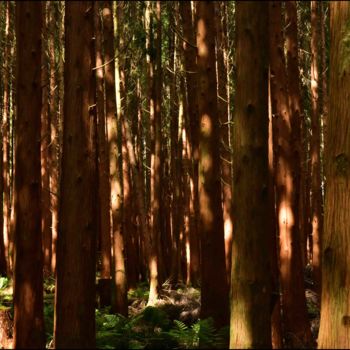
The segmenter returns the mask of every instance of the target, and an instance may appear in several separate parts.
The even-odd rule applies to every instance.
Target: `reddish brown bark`
[[[226,276],[224,244],[224,234],[223,215],[221,201],[220,156],[219,146],[220,142],[220,133],[217,106],[215,62],[215,23],[212,15],[214,11],[213,3],[209,1],[197,2],[197,62],[198,68],[199,118],[199,203],[200,207],[199,224],[201,236],[201,318],[212,317],[216,326],[228,325],[229,318],[228,287]]]
[[[45,276],[49,275],[51,271],[52,241],[52,233],[51,229],[52,225],[52,219],[50,207],[50,173],[49,169],[50,159],[50,152],[51,136],[50,123],[51,125],[49,110],[49,90],[50,86],[49,81],[49,72],[47,51],[48,33],[48,16],[46,6],[44,3],[43,8],[43,40],[42,61],[41,80],[43,85],[42,92],[41,130],[41,194],[42,214],[41,225],[43,240],[44,272]]]
[[[318,70],[319,49],[318,10],[318,3],[315,1],[311,1],[311,93],[312,97],[311,102],[311,126],[312,134],[310,143],[311,165],[311,212],[312,234],[312,261],[314,281],[316,290],[320,293],[321,287],[321,233],[323,229],[323,204],[321,182],[320,133],[320,107],[319,103]]]
[[[98,210],[97,206],[98,196],[96,187],[97,177],[96,131],[95,86],[95,56],[93,42],[94,35],[93,8],[93,3],[89,1],[66,2],[65,24],[64,115],[62,166],[62,172],[60,194],[60,208],[59,233],[57,245],[57,268],[54,339],[56,348],[91,348],[95,347],[95,281],[97,224]]]
[[[191,3],[187,1],[179,2],[179,7],[183,30],[184,41],[182,46],[184,51],[184,62],[186,74],[187,106],[187,112],[190,123],[190,133],[188,136],[191,144],[190,153],[190,157],[193,163],[190,169],[191,182],[190,211],[190,257],[191,281],[192,285],[197,286],[198,284],[200,272],[200,250],[198,224],[199,210],[198,183],[198,163],[199,159],[198,140],[198,127],[199,119],[197,90],[198,84],[197,80],[198,70],[196,65],[195,32],[195,26],[192,17]]]
[[[232,260],[231,303],[230,348],[271,348],[271,288],[270,269],[271,239],[269,223],[269,206],[265,205],[269,199],[268,180],[269,173],[268,154],[268,79],[268,32],[266,28],[268,24],[268,8],[265,3],[251,2],[238,2],[236,8],[236,25],[237,49],[236,53],[237,73],[237,83],[236,108],[233,143],[234,176],[233,191],[234,199],[235,233],[233,237]]]
[[[108,137],[110,157],[111,202],[113,226],[112,242],[113,246],[113,264],[112,268],[113,272],[112,281],[113,279],[112,310],[117,313],[127,315],[127,285],[125,261],[124,248],[124,239],[122,231],[122,182],[121,163],[118,159],[118,152],[121,152],[121,131],[117,124],[121,124],[121,97],[120,64],[118,55],[115,60],[112,60],[115,54],[114,47],[114,37],[113,28],[116,29],[117,38],[116,51],[119,52],[120,35],[121,31],[120,21],[122,13],[118,5],[114,23],[111,8],[112,4],[109,1],[104,7],[107,42],[105,48],[105,61],[111,63],[106,66],[106,105],[108,129]],[[117,118],[114,116],[117,111]]]
[[[52,237],[51,260],[51,272],[55,274],[56,266],[56,248],[58,224],[58,214],[59,172],[59,158],[58,160],[59,152],[59,97],[57,84],[59,80],[58,78],[55,49],[55,36],[56,24],[58,21],[57,9],[54,3],[49,3],[48,11],[49,19],[49,49],[50,79],[49,77],[50,95],[49,111],[50,115],[50,125],[51,141],[49,150],[50,188],[50,196],[52,219]]]
[[[11,63],[10,56],[10,44],[11,40],[10,35],[11,32],[10,27],[10,2],[6,2],[5,39],[4,57],[3,55],[4,63],[6,68],[4,72],[3,108],[2,125],[3,152],[2,154],[3,158],[1,172],[2,170],[3,186],[3,230],[5,250],[7,262],[8,273],[12,272],[12,239],[10,231],[10,214],[11,210],[10,193],[10,172],[9,174],[10,164],[9,158],[10,150],[10,142],[9,125],[10,111],[9,107],[10,85],[10,67]]]
[[[270,30],[270,65],[271,97],[273,120],[273,128],[275,169],[276,202],[278,226],[280,241],[280,275],[282,294],[283,316],[284,335],[289,346],[312,345],[310,326],[307,316],[306,303],[304,290],[298,219],[298,199],[295,186],[298,172],[298,165],[295,160],[294,153],[296,149],[293,129],[294,122],[289,105],[286,69],[284,52],[281,48],[284,44],[282,36],[281,9],[281,2],[269,2]]]
[[[95,3],[94,19],[95,41],[96,67],[96,99],[97,117],[98,139],[98,180],[99,202],[99,232],[101,256],[101,279],[109,279],[111,275],[111,241],[110,206],[110,194],[109,171],[109,157],[106,130],[106,121],[104,99],[104,88],[103,84],[104,78],[102,50],[102,43],[103,39],[102,34],[102,22],[100,16],[100,3]]]
[[[223,209],[224,230],[225,244],[225,259],[228,283],[230,284],[231,280],[231,266],[232,244],[232,231],[233,227],[232,212],[232,164],[229,135],[230,124],[228,112],[228,91],[227,87],[228,83],[227,78],[227,70],[225,57],[227,54],[227,43],[224,12],[222,8],[223,2],[215,1],[215,9],[217,28],[216,37],[217,47],[216,51],[217,65],[217,77],[218,85],[217,89],[218,97],[218,110],[220,122],[221,146],[220,152],[221,162],[222,199]]]
[[[15,199],[14,254],[14,348],[45,348],[45,339],[43,313],[43,266],[41,224],[41,190],[40,155],[41,106],[42,102],[41,79],[41,55],[42,46],[41,41],[42,19],[42,2],[19,2],[16,7],[17,69],[16,73],[17,109],[15,147],[16,166],[15,190],[14,195]]]
[[[318,341],[318,349],[350,349],[350,339],[349,324],[350,318],[349,309],[350,273],[349,269],[350,261],[350,244],[349,240],[350,234],[350,90],[349,47],[348,43],[350,16],[350,2],[330,2],[330,36],[331,40],[330,53],[330,103],[329,116],[327,122],[325,165],[327,184],[326,183],[325,221],[323,237],[322,258],[322,294],[320,327]]]

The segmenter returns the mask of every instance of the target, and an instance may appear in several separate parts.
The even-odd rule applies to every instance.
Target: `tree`
[[[320,112],[318,78],[319,41],[318,24],[318,3],[315,1],[311,1],[311,85],[312,105],[311,112],[311,124],[312,134],[310,143],[311,163],[311,211],[312,233],[312,240],[313,244],[312,249],[312,261],[315,286],[317,291],[320,292],[321,288],[321,233],[323,230],[323,208],[321,180],[320,138]]]
[[[330,2],[330,35],[331,39],[330,56],[330,94],[329,98],[330,104],[326,138],[326,161],[325,165],[326,177],[325,224],[324,228],[322,254],[322,290],[320,326],[318,342],[318,348],[350,348],[350,337],[349,326],[350,322],[349,307],[350,274],[349,270],[350,258],[350,247],[349,243],[350,231],[350,212],[349,208],[350,198],[350,90],[349,42],[350,28],[350,2]]]
[[[57,244],[57,268],[54,339],[56,348],[91,348],[95,346],[95,280],[97,219],[98,213],[96,184],[97,180],[95,90],[95,73],[93,69],[95,65],[95,57],[93,47],[94,26],[93,17],[93,2],[66,2],[65,26],[64,117],[62,167],[62,173],[60,193],[59,224],[59,232]]]
[[[281,28],[281,1],[269,2],[269,11],[270,21],[269,25],[270,47],[270,75],[271,101],[273,120],[274,163],[276,194],[276,205],[280,245],[279,253],[280,257],[280,277],[282,293],[283,317],[284,332],[287,337],[287,342],[294,346],[301,343],[310,346],[312,341],[310,327],[306,311],[306,304],[303,281],[303,276],[298,219],[298,208],[299,200],[295,186],[298,175],[298,165],[294,156],[296,152],[296,139],[293,137],[295,133],[294,129],[296,124],[289,105],[286,69],[284,53],[281,49],[284,45]]]
[[[49,80],[49,71],[47,50],[48,44],[48,12],[45,4],[43,7],[43,40],[41,80],[43,85],[42,92],[41,132],[41,186],[42,224],[43,247],[44,261],[44,274],[47,276],[51,271],[52,243],[52,217],[50,209],[50,175],[49,171],[50,157],[51,131],[51,123],[50,119],[51,115],[49,112],[49,91],[50,87]]]
[[[232,164],[230,144],[230,132],[231,124],[229,119],[228,106],[227,54],[227,44],[226,21],[225,10],[224,6],[225,2],[220,2],[216,1],[215,6],[216,24],[217,22],[216,39],[217,45],[216,49],[217,65],[217,79],[218,85],[217,89],[218,97],[218,109],[220,121],[221,147],[221,167],[222,189],[222,194],[224,227],[225,249],[225,257],[227,278],[230,284],[231,273],[232,239],[233,222],[232,217]]]
[[[270,242],[268,206],[266,204],[268,197],[268,82],[268,33],[266,29],[268,22],[268,8],[264,2],[237,2],[236,9],[236,21],[237,49],[236,53],[237,75],[236,112],[233,140],[234,138],[234,181],[233,188],[235,227],[233,238],[231,299],[230,348],[271,348],[271,326],[270,303],[271,297],[270,274]]]
[[[43,313],[43,263],[41,229],[41,182],[40,149],[41,111],[42,102],[41,79],[41,58],[42,2],[21,2],[16,4],[17,72],[16,70],[17,110],[15,149],[16,165],[15,173],[22,175],[15,178],[15,196],[14,257],[14,348],[45,348],[45,339]]]
[[[220,158],[220,132],[218,114],[216,88],[215,53],[215,22],[212,16],[214,12],[214,4],[209,1],[197,2],[197,52],[199,107],[199,201],[200,208],[199,223],[201,238],[201,318],[213,317],[216,326],[222,326],[228,324],[229,315],[228,292],[225,263],[223,217],[221,195]]]
[[[98,136],[98,170],[99,200],[99,230],[102,262],[101,273],[101,279],[109,280],[111,275],[111,237],[110,214],[109,210],[110,204],[109,160],[109,157],[106,133],[106,121],[104,95],[103,46],[102,21],[100,17],[100,4],[95,2],[94,17],[95,41],[96,67],[96,97]]]
[[[3,89],[3,100],[2,98],[3,105],[2,128],[2,146],[3,150],[2,155],[2,167],[1,167],[3,182],[3,229],[4,243],[6,252],[5,253],[7,260],[7,268],[9,273],[12,268],[12,260],[10,248],[10,242],[12,239],[10,233],[10,214],[11,210],[10,191],[10,163],[9,159],[10,151],[10,135],[9,131],[10,117],[9,99],[10,93],[10,68],[11,64],[10,55],[10,44],[11,40],[10,35],[11,31],[10,26],[10,17],[11,13],[10,8],[10,2],[6,2],[6,8],[5,31],[4,35],[5,39],[4,55],[3,56],[5,70],[3,80],[4,80]]]
[[[190,125],[190,131],[189,135],[190,143],[190,156],[193,164],[190,173],[192,185],[191,187],[190,206],[190,264],[191,274],[190,278],[191,282],[194,286],[198,285],[200,270],[200,253],[198,223],[199,208],[198,187],[198,166],[199,158],[198,141],[199,133],[198,125],[199,121],[198,110],[198,76],[196,63],[195,30],[195,25],[192,19],[191,3],[187,1],[180,1],[179,8],[183,29],[184,42],[183,40],[184,65],[186,72],[187,108],[187,112]]]

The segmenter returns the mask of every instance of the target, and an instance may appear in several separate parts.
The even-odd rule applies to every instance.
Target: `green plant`
[[[0,277],[0,290],[2,290],[8,287],[9,285],[9,279],[6,277]]]
[[[229,330],[227,326],[217,331],[212,318],[207,318],[209,319],[199,320],[190,327],[178,320],[174,320],[174,327],[169,332],[170,336],[178,343],[178,348],[192,349],[199,348],[224,348],[228,346],[228,342]]]

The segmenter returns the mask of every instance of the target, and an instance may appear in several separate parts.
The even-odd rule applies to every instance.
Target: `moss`
[[[345,24],[342,31],[342,38],[340,42],[340,53],[341,51],[340,58],[340,71],[341,75],[342,75],[347,72],[350,65],[350,20],[348,20]]]
[[[340,153],[335,157],[336,173],[337,176],[342,176],[346,177],[348,175],[350,167],[350,162],[346,154],[342,153]]]

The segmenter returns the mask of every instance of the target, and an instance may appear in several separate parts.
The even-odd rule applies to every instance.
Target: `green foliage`
[[[207,318],[209,319],[199,320],[191,326],[189,327],[181,321],[175,320],[174,323],[174,328],[169,331],[169,333],[174,340],[178,343],[180,348],[190,349],[203,348],[226,348],[228,345],[229,332],[229,328],[225,327],[218,331],[216,329],[212,318]]]
[[[0,290],[2,290],[8,287],[9,285],[9,279],[6,277],[0,277]]]
[[[54,304],[52,299],[49,301],[45,301],[44,304],[44,321],[45,325],[46,341],[46,347],[49,348],[51,343],[52,343],[53,337],[54,316]]]
[[[130,290],[128,292],[128,299],[139,299],[148,300],[149,294],[149,288],[148,284],[140,283],[137,287],[136,289]]]
[[[122,349],[126,348],[137,349],[176,349],[183,348],[187,349],[204,348],[220,348],[227,347],[228,343],[229,331],[228,327],[217,331],[211,318],[198,321],[191,326],[188,326],[184,323],[178,320],[171,322],[168,316],[163,310],[156,307],[146,307],[143,311],[136,315],[129,318],[119,315],[110,314],[108,308],[96,310],[96,347],[102,349]]]

